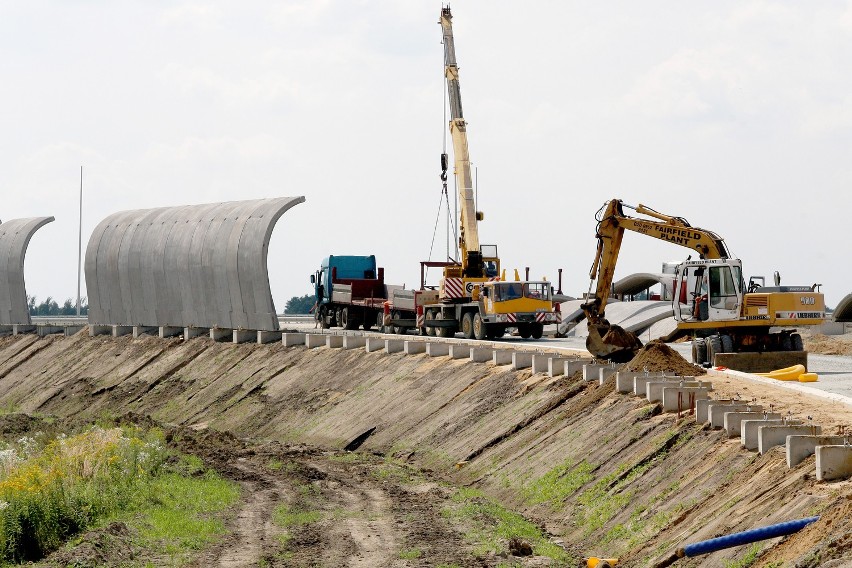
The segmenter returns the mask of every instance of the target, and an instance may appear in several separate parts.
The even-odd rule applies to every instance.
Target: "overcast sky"
[[[52,215],[57,219],[34,235],[25,261],[28,293],[60,300],[76,295],[77,211],[80,165],[84,167],[83,247],[98,221],[119,210],[304,194],[306,201],[281,217],[268,255],[271,285],[279,312],[289,297],[310,293],[309,276],[327,254],[375,254],[390,283],[418,285],[420,261],[428,258],[440,199],[439,158],[445,138],[443,64],[438,1],[329,0],[264,2],[0,1],[0,219]],[[595,211],[611,197],[644,204],[720,234],[743,263],[746,276],[781,272],[783,285],[821,283],[830,307],[852,290],[849,217],[852,204],[852,5],[848,2],[707,1],[703,2],[507,2],[461,0],[452,4],[461,89],[471,153],[479,177],[480,241],[497,244],[505,268],[531,266],[531,276],[554,279],[563,267],[566,294],[585,292],[595,247]],[[688,250],[636,235],[626,235],[616,275],[658,271],[663,261],[684,260]],[[444,260],[447,239],[439,229],[431,259]]]

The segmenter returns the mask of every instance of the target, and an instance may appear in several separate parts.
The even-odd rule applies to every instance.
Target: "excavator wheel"
[[[802,338],[800,334],[796,333],[790,335],[790,337],[793,351],[804,351],[804,346]]]
[[[706,341],[702,338],[694,338],[692,341],[692,357],[693,363],[697,365],[701,365],[707,361]]]
[[[715,365],[715,354],[724,352],[721,337],[718,335],[711,335],[706,339],[707,347],[707,359],[711,366]]]

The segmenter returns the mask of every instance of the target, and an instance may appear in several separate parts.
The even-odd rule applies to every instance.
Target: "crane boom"
[[[462,271],[465,276],[478,277],[482,276],[482,262],[477,224],[482,215],[476,211],[469,154],[466,125],[463,115],[459,82],[459,72],[456,60],[452,26],[452,17],[449,6],[441,10],[440,23],[442,27],[445,64],[445,74],[451,113],[449,125],[453,146],[456,182],[461,211],[459,244],[461,251],[461,259]]]

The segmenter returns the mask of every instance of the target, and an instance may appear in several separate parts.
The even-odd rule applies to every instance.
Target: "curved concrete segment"
[[[24,278],[24,259],[29,242],[33,234],[44,225],[55,220],[53,216],[15,219],[0,224],[0,325],[31,325]]]
[[[838,322],[852,322],[852,294],[848,294],[840,301],[835,310],[833,315],[833,319]]]
[[[301,196],[117,212],[105,218],[94,230],[86,250],[85,271],[89,301],[89,325],[122,325],[221,328],[275,331],[279,329],[268,278],[267,261],[270,236],[277,221],[288,209],[306,200]]]
[[[614,294],[632,295],[637,294],[657,284],[662,284],[671,288],[671,283],[674,275],[668,274],[636,273],[627,276],[612,284],[612,290]]]

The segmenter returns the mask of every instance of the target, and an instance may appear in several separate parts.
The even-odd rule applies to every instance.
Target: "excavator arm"
[[[729,258],[729,253],[722,238],[710,231],[692,226],[683,218],[665,215],[641,204],[634,208],[618,200],[611,200],[598,212],[596,236],[598,242],[595,259],[590,271],[590,280],[596,283],[595,293],[582,306],[589,330],[586,347],[595,357],[617,361],[629,361],[642,344],[635,335],[609,323],[605,318],[605,309],[611,292],[613,279],[624,231],[628,230],[686,247],[698,253],[702,259]],[[624,214],[623,207],[628,207],[652,219],[635,218]]]

